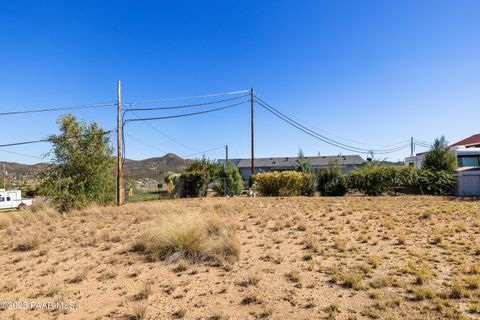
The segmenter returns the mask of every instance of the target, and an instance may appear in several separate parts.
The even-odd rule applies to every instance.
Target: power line
[[[10,154],[26,157],[38,159],[42,159],[42,157],[40,156],[36,156],[23,153],[16,152],[5,150],[0,149],[0,152],[8,153]]]
[[[349,139],[342,137],[323,129],[317,127],[303,120],[293,116],[289,116],[293,119],[296,119],[297,122],[301,122],[313,128],[323,132],[339,139],[344,140],[348,142],[359,144],[367,146],[378,147],[389,147],[398,145],[403,144],[405,144],[405,140],[395,143],[387,145],[379,145],[361,142]],[[255,97],[261,98],[264,103],[267,103],[267,99],[263,96],[257,93],[255,93]],[[270,107],[273,104],[269,103]]]
[[[374,152],[376,153],[396,150],[398,148],[386,149],[368,149],[360,148],[342,143],[338,141],[331,139],[312,130],[302,125],[288,116],[284,114],[277,109],[267,103],[260,98],[258,98],[259,101],[263,103],[263,108],[267,107],[274,111],[273,113],[277,116],[279,116],[285,118],[306,130],[324,139],[329,141],[334,144],[346,147],[346,148],[355,149],[357,150],[354,152],[368,152],[366,153]]]
[[[131,122],[143,121],[158,120],[170,119],[175,118],[186,117],[203,114],[219,111],[235,107],[236,106],[249,102],[249,100],[246,100],[241,102],[213,109],[202,111],[184,114],[175,115],[159,117],[144,118],[140,118],[130,119],[124,120],[124,125]]]
[[[143,144],[155,150],[159,151],[163,153],[167,153],[167,152],[156,147],[151,145],[148,143],[128,133],[126,133],[124,134],[131,138],[137,141],[138,142]]]
[[[193,151],[197,151],[197,150],[175,139],[165,134],[152,125],[150,122],[147,121],[143,123],[159,134],[164,137],[175,143]],[[136,116],[139,117],[135,112],[131,112]]]
[[[192,154],[186,155],[181,157],[185,159],[186,158],[194,156],[201,154],[205,154],[210,152],[225,148],[225,145],[221,145],[223,146],[218,147],[203,151]]]
[[[315,132],[304,128],[300,125],[293,121],[283,117],[279,114],[275,113],[272,109],[270,109],[265,105],[263,103],[259,102],[260,105],[273,114],[294,127],[307,134],[321,141],[339,148],[357,153],[370,153],[373,151],[365,150],[361,150],[340,145],[335,143],[328,140],[323,139],[321,135],[319,136]],[[379,154],[383,154],[396,152],[408,147],[408,144],[400,147],[396,149],[393,149],[389,151],[377,151],[373,153]]]
[[[14,111],[0,112],[0,116],[14,115],[21,114],[38,113],[51,112],[58,111],[75,110],[82,109],[101,108],[110,107],[116,105],[113,103],[100,103],[98,104],[91,104],[83,105],[69,106],[52,108],[34,109],[18,111]]]
[[[0,145],[0,148],[4,147],[8,147],[15,146],[32,144],[39,143],[51,142],[51,139],[52,138],[58,138],[71,139],[75,139],[88,136],[92,134],[84,134],[82,135],[73,136],[65,137],[57,136],[53,135],[52,137],[47,139],[43,139],[27,141],[19,142],[4,144]],[[101,135],[105,135],[109,134],[114,131],[117,131],[112,129],[113,130],[106,131],[99,133],[94,134],[96,135],[101,134]]]
[[[193,104],[174,106],[161,107],[141,108],[127,108],[124,112],[124,114],[130,111],[145,111],[160,110],[164,110],[177,109],[195,107],[214,104],[221,103],[238,99],[248,96],[250,95],[248,94],[244,95],[231,98],[225,99],[206,102]]]
[[[135,102],[129,102],[123,104],[127,106],[132,105],[149,103],[164,102],[175,101],[188,100],[206,98],[214,97],[218,96],[231,95],[245,93],[249,92],[249,90],[240,90],[242,91],[237,91],[222,93],[209,94],[205,95],[201,95],[186,97],[175,98],[159,99],[146,100]]]
[[[337,147],[346,150],[354,152],[363,153],[369,153],[384,154],[396,152],[401,150],[409,146],[409,144],[405,144],[399,147],[390,149],[374,149],[372,150],[360,148],[342,143],[329,138],[322,135],[300,124],[294,120],[279,111],[270,105],[266,103],[259,97],[257,103],[270,112],[284,121],[302,131],[326,143]]]

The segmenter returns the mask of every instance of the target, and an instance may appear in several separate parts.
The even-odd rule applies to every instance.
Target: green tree
[[[220,163],[204,158],[206,157],[201,157],[203,158],[199,160],[195,160],[186,168],[185,172],[190,172],[203,173],[207,175],[207,179],[209,182],[218,177],[221,172],[223,169],[222,165]]]
[[[239,170],[231,161],[227,161],[224,169],[223,167],[214,186],[215,191],[223,195],[230,195],[228,196],[239,195],[243,190],[243,180]]]
[[[298,153],[297,162],[296,166],[295,171],[304,173],[308,175],[308,178],[306,182],[302,194],[308,196],[314,196],[317,188],[317,179],[315,173],[311,164],[305,157],[303,151],[300,149]]]
[[[457,161],[455,153],[451,149],[448,144],[444,136],[440,136],[442,137],[436,139],[430,151],[427,153],[423,162],[423,168],[436,171],[442,171],[453,172],[457,167]]]
[[[113,173],[114,161],[109,143],[110,141],[104,130],[95,122],[89,125],[83,120],[79,122],[74,115],[64,115],[57,122],[60,128],[60,134],[50,136],[49,140],[53,146],[51,151],[52,163],[42,174],[43,180],[41,187],[42,194],[51,200],[52,204],[62,212],[85,207],[91,203],[106,204],[114,201],[115,191],[115,177]]]

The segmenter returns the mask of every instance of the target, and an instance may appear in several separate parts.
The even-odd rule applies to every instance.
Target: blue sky
[[[364,148],[389,145],[414,137],[420,140],[431,141],[443,133],[451,143],[480,131],[478,123],[480,92],[480,2],[473,1],[78,1],[12,1],[2,3],[0,14],[0,111],[112,101],[116,99],[116,81],[121,78],[124,101],[180,97],[253,88],[282,111],[313,126],[329,137]],[[156,131],[143,123],[130,124],[126,132],[140,139],[142,143],[127,136],[127,158],[140,159],[172,152],[182,156],[228,144],[231,157],[249,157],[249,109],[245,107],[192,118],[151,122]],[[256,157],[295,155],[300,147],[308,155],[351,154],[307,136],[258,107],[256,113]],[[57,131],[56,120],[61,113],[0,117],[2,143],[39,139]],[[76,110],[76,115],[109,129],[115,126],[115,109]],[[39,156],[49,150],[48,144],[8,147],[2,150]],[[0,160],[35,163],[38,159],[0,152]],[[410,151],[406,150],[389,155],[390,160],[403,159]],[[222,157],[221,150],[206,155],[212,157]]]

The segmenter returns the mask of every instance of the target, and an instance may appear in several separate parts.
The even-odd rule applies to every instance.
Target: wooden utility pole
[[[121,104],[121,83],[118,79],[117,88],[117,182],[116,186],[117,192],[116,191],[117,197],[117,205],[119,206],[123,205],[123,188],[122,153],[122,128],[121,115],[122,111]]]
[[[251,175],[254,175],[255,171],[254,158],[254,90],[252,87],[250,91],[251,103]]]

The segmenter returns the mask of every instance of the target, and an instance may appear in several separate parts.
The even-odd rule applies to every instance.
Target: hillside
[[[6,162],[0,161],[0,169],[2,172],[1,174],[3,174],[3,165],[5,164],[5,169],[9,174],[10,175],[34,175],[38,173],[42,168],[46,166],[46,164],[44,163],[39,163],[31,165],[24,164],[13,162]]]
[[[170,171],[174,172],[178,172],[184,170],[190,161],[182,158],[172,153],[169,153],[162,157],[156,157],[143,160],[134,160],[126,159],[124,166],[124,173],[125,177],[135,179],[148,177],[149,178],[158,178],[164,173]]]
[[[157,179],[161,177],[162,173],[169,171],[176,172],[182,171],[188,164],[191,160],[182,159],[182,158],[172,153],[169,153],[164,156],[151,158],[142,160],[134,160],[126,159],[124,166],[124,176],[127,178],[139,179],[140,178],[150,178]],[[44,163],[40,163],[31,165],[12,162],[4,162],[0,161],[0,176],[3,176],[3,163],[5,166],[6,170],[11,178],[14,178],[23,181],[26,177],[35,179],[40,171],[48,164]]]

